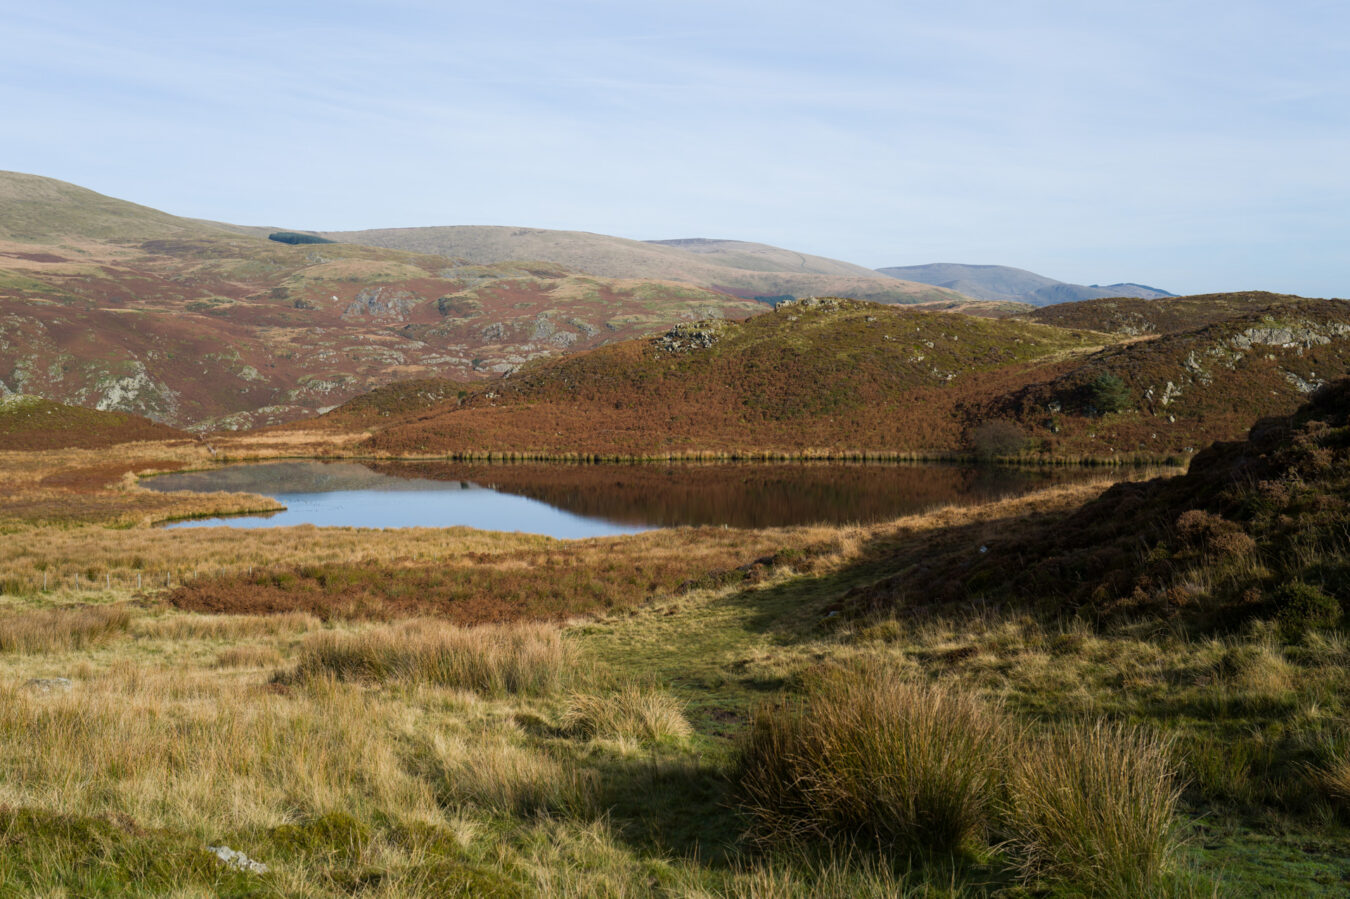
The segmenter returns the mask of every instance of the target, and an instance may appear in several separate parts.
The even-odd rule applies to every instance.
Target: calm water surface
[[[274,497],[288,508],[273,515],[207,519],[176,523],[170,527],[272,527],[302,524],[382,528],[463,526],[573,538],[627,534],[658,528],[685,525],[764,527],[820,523],[869,523],[952,503],[974,504],[1100,474],[1076,469],[1026,469],[983,466],[876,464],[659,464],[601,465],[317,462],[301,461],[230,466],[210,471],[163,475],[142,482],[152,490],[245,491]]]

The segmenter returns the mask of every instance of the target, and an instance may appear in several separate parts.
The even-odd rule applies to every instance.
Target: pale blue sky
[[[326,229],[453,224],[502,224],[586,230],[644,239],[701,236],[755,240],[878,267],[940,261],[1015,265],[1076,282],[1140,281],[1180,292],[1253,288],[1350,297],[1350,6],[1342,0],[1113,2],[867,2],[611,2],[253,2],[1,2],[0,167],[48,175],[179,214],[243,223]]]

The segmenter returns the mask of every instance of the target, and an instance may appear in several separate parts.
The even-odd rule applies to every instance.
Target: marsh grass
[[[682,703],[667,693],[630,684],[609,694],[578,693],[571,694],[561,721],[562,730],[586,739],[605,739],[630,740],[642,743],[678,743],[689,738],[694,732],[684,714]]]
[[[558,690],[576,669],[574,655],[555,627],[525,624],[461,628],[431,620],[413,620],[391,625],[376,626],[348,632],[321,631],[310,635],[303,643],[295,670],[287,676],[301,683],[333,678],[342,681],[415,684],[422,683],[473,690],[489,695],[518,694],[546,694]]]
[[[130,610],[123,605],[93,606],[88,605],[46,609],[33,609],[7,613],[0,617],[0,652],[32,654],[85,649],[128,632],[131,626],[132,618]]]
[[[1134,728],[1101,722],[1092,726],[1071,728],[1042,736],[1017,755],[1011,767],[1005,813],[1015,849],[1029,878],[1046,876],[1072,883],[1096,896],[1126,898],[1158,894],[1177,863],[1180,843],[1176,812],[1180,791],[1169,740]]]

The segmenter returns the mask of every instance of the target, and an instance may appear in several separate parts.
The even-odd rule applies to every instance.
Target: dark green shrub
[[[282,231],[269,234],[268,239],[273,241],[291,245],[314,244],[330,244],[336,242],[316,235]]]
[[[1119,376],[1109,373],[1102,373],[1093,379],[1087,386],[1087,398],[1090,409],[1099,415],[1124,411],[1132,407],[1132,395],[1125,383]]]
[[[1296,639],[1307,631],[1334,627],[1340,620],[1342,612],[1340,604],[1317,587],[1300,581],[1293,581],[1282,585],[1274,591],[1272,599],[1282,636],[1290,640]]]

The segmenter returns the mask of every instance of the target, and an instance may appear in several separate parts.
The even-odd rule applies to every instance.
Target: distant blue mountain
[[[1025,270],[1000,265],[973,265],[945,263],[881,268],[878,272],[895,278],[948,288],[978,299],[1022,302],[1037,306],[1091,299],[1118,297],[1152,299],[1176,296],[1164,290],[1135,283],[1123,283],[1089,286],[1066,283]]]

